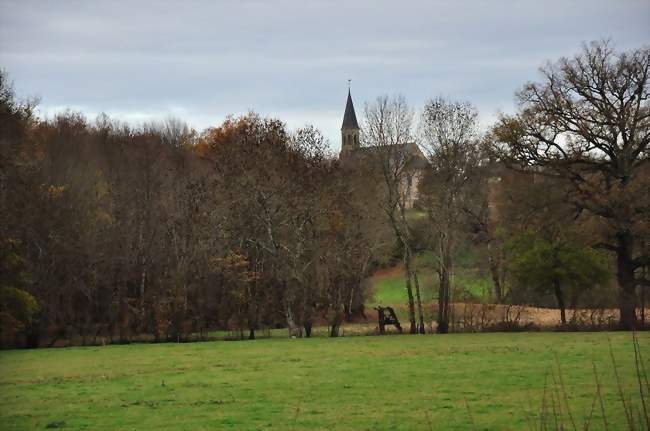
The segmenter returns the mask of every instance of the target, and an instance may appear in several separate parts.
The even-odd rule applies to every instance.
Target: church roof
[[[356,116],[351,96],[350,91],[348,91],[347,101],[343,121],[341,129],[359,129],[359,127]]]
[[[422,169],[427,167],[429,162],[416,143],[410,142],[402,144],[395,144],[380,146],[365,146],[354,149],[347,157],[354,160],[378,160],[384,157],[388,157],[391,159],[396,156],[400,158],[405,157],[405,162],[409,168],[418,169]]]

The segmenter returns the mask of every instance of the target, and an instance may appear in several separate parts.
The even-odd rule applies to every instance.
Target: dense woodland
[[[449,331],[449,308],[454,299],[453,271],[458,257],[471,248],[492,280],[491,303],[548,305],[562,309],[562,324],[569,324],[565,308],[588,307],[619,308],[621,329],[640,328],[650,261],[650,49],[616,53],[606,41],[586,45],[577,56],[546,65],[536,83],[528,83],[518,92],[519,112],[502,116],[490,130],[480,130],[477,110],[468,102],[433,98],[416,111],[401,97],[381,96],[366,105],[361,144],[378,148],[371,163],[352,165],[340,162],[316,127],[290,131],[281,121],[249,114],[197,133],[178,119],[133,127],[101,115],[92,121],[73,111],[45,120],[35,116],[36,102],[16,97],[7,73],[0,74],[0,321],[3,345],[44,346],[62,338],[95,344],[99,338],[121,343],[146,334],[156,341],[181,341],[215,330],[229,330],[243,338],[269,328],[288,328],[289,336],[310,336],[313,325],[327,325],[331,336],[337,336],[343,322],[364,314],[364,304],[372,292],[364,280],[379,267],[401,263],[405,270],[404,303],[408,305],[411,332],[425,332],[425,307],[433,308],[437,332]],[[421,173],[416,208],[408,208],[405,201],[412,174],[404,144],[416,141],[429,161]],[[435,285],[420,284],[415,256],[426,252],[439,278]],[[422,291],[434,290],[435,304],[424,303]]]

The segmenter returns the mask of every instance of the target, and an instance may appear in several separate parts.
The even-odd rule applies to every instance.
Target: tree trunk
[[[415,286],[417,303],[418,309],[418,316],[419,320],[418,331],[421,334],[425,334],[424,318],[423,313],[419,283],[416,270],[412,274]]]
[[[619,322],[620,329],[625,330],[635,330],[637,325],[636,306],[636,297],[635,293],[636,283],[634,274],[635,270],[633,259],[633,237],[629,231],[625,231],[617,233],[617,239],[618,245],[616,253],[617,257],[617,280],[620,289],[619,294],[620,321]]]
[[[405,242],[404,247],[404,253],[403,258],[405,277],[407,294],[408,298],[408,304],[410,327],[409,333],[413,334],[417,333],[417,329],[415,313],[415,307],[414,300],[411,283],[410,255],[408,250],[408,246]]]
[[[641,310],[640,311],[640,326],[641,330],[645,330],[645,317],[646,295],[647,271],[647,267],[644,267],[642,272],[643,276],[642,279],[643,283],[640,287],[641,290],[640,295]]]
[[[450,238],[444,235],[440,239],[440,263],[438,271],[439,277],[438,306],[438,312],[437,333],[448,333],[449,329],[449,310],[450,288],[450,277],[452,264],[452,260],[450,252]]]
[[[350,292],[349,301],[345,304],[344,309],[344,313],[346,322],[352,322],[353,305],[355,290],[356,285],[353,285]]]
[[[446,299],[449,288],[449,277],[446,269],[442,268],[442,274],[439,275],[440,285],[438,295],[438,312],[437,333],[448,333],[449,328],[448,315],[448,303]]]
[[[302,296],[302,315],[301,322],[303,322],[303,327],[305,331],[305,335],[308,339],[311,335],[313,323],[313,305],[311,301],[312,297],[310,287],[305,287],[304,292]]]
[[[495,298],[497,303],[502,303],[502,289],[499,265],[498,259],[494,256],[494,251],[492,245],[492,241],[488,238],[487,245],[489,265],[494,288]]]
[[[409,308],[413,307],[413,318],[411,321],[411,326],[410,333],[424,333],[424,322],[421,298],[419,284],[416,271],[413,264],[413,257],[411,249],[407,242],[404,245],[404,265],[407,278],[407,290],[411,290],[411,282],[413,282],[415,286],[416,299],[417,303],[418,320],[417,325],[415,321],[415,312],[414,308],[412,290],[409,294]]]
[[[310,338],[311,337],[312,329],[312,323],[309,319],[308,321],[305,321],[304,326],[305,332],[305,336],[306,338]]]
[[[553,282],[554,293],[556,297],[558,304],[559,309],[560,307],[561,321],[562,325],[565,326],[566,324],[566,314],[564,298],[561,288],[559,280],[555,279]]]
[[[290,338],[295,336],[296,332],[296,325],[290,303],[286,300],[285,307],[285,315],[289,334],[288,334]]]
[[[340,309],[337,306],[334,319],[331,325],[330,336],[331,337],[338,337],[339,335],[339,331],[340,325],[342,321],[342,317]]]
[[[449,329],[449,308],[450,286],[450,273],[451,259],[446,250],[443,254],[443,262],[439,270],[439,281],[438,304],[438,312],[437,333],[448,333]]]
[[[343,320],[342,305],[343,300],[340,285],[338,285],[333,297],[332,309],[334,310],[334,315],[333,319],[331,323],[330,334],[331,337],[339,337],[339,332],[340,326]]]
[[[255,329],[259,329],[259,325],[258,308],[256,301],[256,295],[254,295],[254,291],[249,285],[248,290],[248,298],[247,312],[248,316],[247,320],[250,333],[249,335],[249,339],[255,339]]]
[[[643,285],[639,288],[641,288],[641,296],[640,300],[641,304],[640,317],[640,328],[641,330],[645,330],[645,312],[646,294],[645,296],[646,285]]]

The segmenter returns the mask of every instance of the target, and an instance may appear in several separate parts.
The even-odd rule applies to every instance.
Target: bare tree
[[[606,236],[599,244],[616,255],[617,279],[620,290],[620,325],[623,330],[636,328],[636,289],[641,269],[650,264],[650,253],[640,247],[643,225],[647,223],[650,204],[647,170],[650,157],[650,87],[649,83],[650,51],[648,47],[625,52],[615,52],[608,42],[592,42],[573,58],[565,58],[541,68],[542,82],[526,84],[517,95],[520,105],[519,114],[502,117],[495,128],[495,135],[505,144],[501,152],[502,159],[519,167],[534,169],[538,174],[558,176],[570,180],[573,188],[568,198],[578,213],[585,211],[592,213],[602,221]]]
[[[421,297],[412,243],[412,230],[407,217],[407,206],[414,184],[412,180],[414,149],[418,146],[414,143],[413,122],[414,113],[407,104],[405,98],[401,96],[391,99],[387,96],[380,96],[372,104],[366,105],[363,139],[364,144],[372,148],[369,158],[373,166],[377,168],[383,181],[384,188],[381,198],[381,206],[393,231],[396,240],[402,248],[402,256],[404,265],[406,288],[408,300],[410,327],[410,333],[424,333],[424,321]],[[417,301],[418,321],[416,325],[415,306]],[[415,289],[415,301],[413,294],[413,285]]]
[[[188,126],[188,124],[176,117],[170,116],[161,121],[156,121],[148,123],[144,125],[144,131],[150,134],[154,134],[160,137],[162,143],[176,149],[193,144],[196,137],[196,132]]]
[[[437,332],[448,333],[451,278],[453,271],[453,259],[464,212],[469,206],[468,198],[469,186],[479,162],[479,154],[477,142],[477,121],[478,113],[470,103],[449,101],[439,97],[429,100],[423,110],[421,124],[422,143],[430,162],[428,176],[425,204],[433,230],[433,248],[439,280],[438,303],[438,321]]]

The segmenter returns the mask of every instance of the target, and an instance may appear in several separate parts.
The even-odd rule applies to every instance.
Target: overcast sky
[[[582,42],[609,37],[619,49],[635,48],[650,43],[650,0],[518,1],[376,1],[270,1],[56,1],[0,0],[0,65],[9,73],[19,96],[40,96],[42,116],[67,108],[84,111],[91,119],[100,112],[134,123],[176,115],[198,129],[219,124],[227,114],[243,114],[250,110],[282,119],[291,129],[310,123],[324,131],[334,149],[340,148],[339,132],[347,93],[347,79],[352,79],[352,92],[359,120],[365,102],[381,94],[404,94],[415,108],[420,108],[428,97],[439,95],[471,101],[478,107],[484,124],[492,120],[498,111],[514,111],[513,92],[526,81],[535,79],[543,62],[578,52]]]

